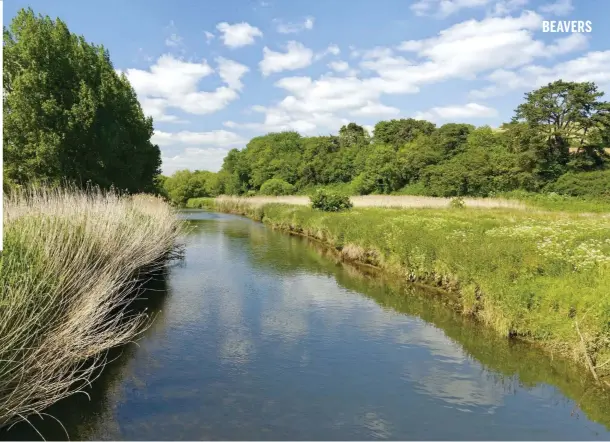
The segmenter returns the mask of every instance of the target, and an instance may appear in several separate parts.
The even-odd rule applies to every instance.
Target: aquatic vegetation
[[[350,212],[322,213],[303,207],[284,204],[249,204],[247,199],[216,199],[217,210],[243,214],[265,222],[273,227],[298,233],[318,239],[340,250],[345,258],[376,265],[407,280],[441,287],[458,298],[457,308],[464,314],[473,317],[503,335],[535,342],[550,351],[576,360],[586,366],[588,358],[601,378],[610,374],[610,228],[610,217],[603,215],[526,211],[518,209],[475,209],[467,207],[459,210],[366,208],[356,206]]]
[[[144,315],[130,313],[128,308],[147,270],[158,268],[176,253],[176,239],[180,231],[180,225],[172,209],[158,198],[142,195],[130,197],[93,190],[86,191],[37,189],[11,193],[4,201],[4,250],[0,262],[2,277],[0,300],[0,426],[40,413],[45,407],[85,387],[106,362],[107,350],[130,341],[142,331],[148,319]]]

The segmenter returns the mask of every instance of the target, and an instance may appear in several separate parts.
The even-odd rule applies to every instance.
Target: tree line
[[[160,148],[150,141],[154,131],[152,118],[144,116],[136,95],[125,75],[116,73],[106,49],[70,32],[64,21],[36,14],[30,9],[22,9],[4,30],[4,131],[4,181],[9,188],[35,182],[51,184],[71,183],[83,186],[91,184],[131,192],[159,192],[178,204],[184,204],[189,198],[232,194],[237,195],[306,193],[317,187],[330,187],[351,194],[391,193],[418,194],[436,196],[483,196],[520,189],[532,192],[551,191],[574,194],[608,195],[609,189],[610,106],[594,83],[556,81],[527,94],[511,121],[496,129],[452,122],[439,126],[424,120],[398,119],[377,122],[371,135],[357,123],[346,124],[334,135],[305,137],[296,132],[271,133],[253,138],[243,149],[233,149],[228,153],[219,172],[182,170],[169,177],[160,175]]]
[[[3,104],[4,180],[8,189],[37,181],[49,185],[72,183],[80,186],[95,185],[105,188],[113,187],[127,192],[154,191],[156,178],[160,172],[161,159],[159,147],[150,141],[153,134],[153,120],[144,116],[136,95],[125,75],[117,74],[105,47],[87,43],[83,37],[71,33],[63,21],[36,14],[30,9],[22,9],[4,29]]]
[[[439,127],[428,121],[412,119],[398,119],[377,122],[371,135],[362,127],[354,123],[343,126],[336,135],[305,137],[296,132],[271,133],[253,138],[244,148],[231,150],[225,158],[220,173],[181,171],[163,180],[168,196],[177,203],[184,203],[188,198],[232,194],[237,195],[302,193],[321,186],[336,188],[350,194],[387,194],[395,192],[434,196],[489,196],[497,193],[521,190],[532,192],[552,191],[577,195],[610,196],[610,103],[601,100],[603,94],[593,82],[578,83],[559,80],[526,94],[524,102],[518,106],[511,121],[497,129],[450,122]]]

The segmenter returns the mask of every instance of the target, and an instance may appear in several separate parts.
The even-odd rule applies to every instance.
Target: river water
[[[48,412],[60,420],[71,439],[142,440],[186,439],[265,440],[476,439],[531,440],[557,440],[610,439],[610,395],[589,384],[581,369],[563,361],[549,358],[530,346],[502,339],[468,322],[443,304],[443,296],[393,282],[337,260],[321,246],[305,239],[275,232],[262,225],[240,217],[201,211],[184,211],[181,216],[189,220],[185,259],[171,267],[165,277],[158,277],[146,294],[157,319],[137,345],[128,346],[95,383],[89,399],[81,394],[54,405]],[[47,417],[31,421],[47,440],[67,438],[59,423]],[[41,439],[29,425],[20,424],[0,435],[5,439]]]

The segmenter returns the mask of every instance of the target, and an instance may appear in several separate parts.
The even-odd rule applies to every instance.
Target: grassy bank
[[[147,321],[146,316],[129,313],[128,306],[147,271],[157,268],[174,255],[176,240],[180,227],[172,209],[160,200],[149,196],[120,197],[114,194],[91,191],[57,190],[51,191],[40,190],[4,196],[4,251],[1,258],[2,290],[0,297],[0,426],[39,412],[51,404],[84,387],[104,364],[107,350],[130,341],[142,330]]]
[[[273,227],[312,237],[340,250],[344,258],[371,264],[411,281],[417,281],[441,287],[457,299],[456,308],[465,315],[471,316],[503,335],[532,341],[554,353],[564,355],[581,363],[585,374],[590,364],[602,382],[607,383],[610,372],[610,235],[610,219],[607,215],[585,216],[555,212],[540,213],[513,209],[422,209],[356,208],[348,212],[327,213],[285,204],[257,204],[248,199],[216,199],[216,208],[221,211],[241,214],[265,222]]]

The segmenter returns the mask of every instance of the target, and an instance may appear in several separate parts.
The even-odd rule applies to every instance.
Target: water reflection
[[[565,361],[548,359],[529,346],[509,342],[472,324],[443,305],[447,298],[400,284],[365,268],[342,263],[331,251],[305,239],[280,234],[242,218],[196,211],[185,214],[192,228],[185,238],[187,246],[185,262],[171,269],[164,288],[168,295],[157,298],[163,305],[157,321],[137,347],[127,347],[122,358],[108,368],[92,393],[92,401],[65,401],[53,410],[62,419],[73,439],[129,439],[133,440],[198,439],[296,440],[435,439],[608,439],[610,396],[584,382],[579,369]],[[10,433],[11,438],[37,439],[23,426]],[[577,420],[570,415],[577,403],[587,415]],[[63,438],[50,427],[42,429],[49,439]]]

